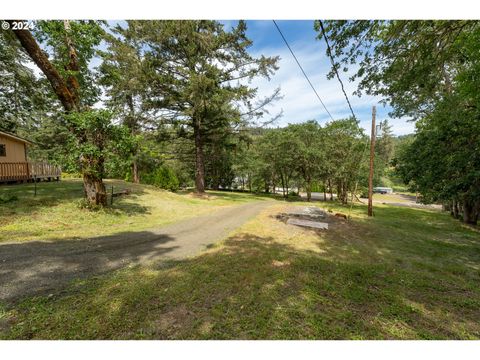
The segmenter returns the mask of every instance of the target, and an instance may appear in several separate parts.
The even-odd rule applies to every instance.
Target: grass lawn
[[[315,232],[285,225],[272,217],[287,205],[279,201],[239,229],[223,242],[194,258],[161,264],[153,267],[133,267],[102,276],[73,283],[68,291],[49,297],[26,298],[13,308],[4,307],[0,314],[3,331],[0,337],[8,339],[147,339],[151,338],[166,339],[480,339],[480,231],[464,226],[443,213],[428,210],[377,205],[375,218],[367,219],[364,205],[355,205],[350,222],[337,221],[327,232]],[[328,204],[333,211],[347,211],[338,205]]]
[[[261,199],[248,194],[221,192],[210,192],[207,198],[201,199],[188,192],[173,193],[150,186],[133,184],[118,180],[106,180],[108,192],[114,185],[114,192],[127,188],[132,190],[132,194],[115,198],[112,206],[100,211],[91,211],[84,209],[80,209],[78,205],[83,196],[82,180],[78,179],[68,179],[58,182],[43,182],[37,184],[37,196],[34,198],[34,184],[0,185],[0,197],[16,196],[18,200],[0,204],[0,242],[40,240],[49,240],[92,237],[126,231],[142,230],[160,226],[176,221],[211,211],[221,207],[249,201]]]
[[[378,193],[374,193],[372,197],[372,199],[376,201],[380,201],[400,203],[409,203],[413,201],[414,203],[415,199],[414,197],[412,200],[411,196],[415,197],[415,194],[405,193],[383,194]],[[365,199],[364,199],[366,203],[369,200]]]

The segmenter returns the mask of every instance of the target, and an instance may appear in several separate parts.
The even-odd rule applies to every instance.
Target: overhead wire
[[[334,118],[328,110],[326,106],[317,92],[315,88],[300,63],[294,52],[290,46],[284,35],[275,20],[272,20],[279,33],[286,45],[296,62],[301,71],[312,89],[318,99],[329,116],[332,120],[334,122]]]
[[[329,57],[332,67],[341,86],[342,91],[344,95],[351,112],[354,119],[357,119],[350,102],[344,87],[344,85],[339,75],[338,70],[333,57],[330,45],[329,44],[328,38],[324,28],[322,20],[318,20],[319,23],[321,28],[322,34],[326,44],[327,48],[327,54]]]
[[[328,39],[323,24],[320,19],[319,22],[323,37],[326,43],[327,49],[327,54],[329,58],[336,77],[339,82],[349,108],[352,114],[354,120],[358,123],[358,119],[354,112],[353,108],[347,94],[343,83],[339,75],[334,59]],[[315,88],[307,75],[304,70],[295,54],[275,20],[272,20],[274,24],[286,45],[313,91],[328,114],[330,118],[334,121],[333,117],[318,94]],[[361,165],[363,161],[366,150],[369,142],[368,137],[363,148],[360,159],[355,176],[356,179],[355,184],[355,188],[352,193],[351,200],[351,205],[349,211],[349,219],[353,205],[353,197],[357,189],[358,183],[358,178]]]

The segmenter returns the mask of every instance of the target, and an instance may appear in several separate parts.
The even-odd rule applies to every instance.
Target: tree
[[[134,37],[130,36],[129,28],[125,29],[118,25],[110,29],[112,33],[105,36],[108,46],[107,50],[99,52],[103,60],[99,68],[100,74],[100,84],[105,87],[105,94],[107,97],[105,105],[115,110],[124,125],[128,127],[132,136],[137,139],[137,145],[132,147],[131,162],[131,170],[133,182],[138,183],[140,182],[138,163],[141,156],[139,152],[141,148],[140,143],[145,140],[141,135],[141,130],[148,121],[148,117],[143,106],[143,101],[148,91],[148,82],[145,76],[145,63],[140,46]]]
[[[267,103],[273,100],[278,93],[255,104],[256,90],[240,82],[258,76],[270,77],[277,68],[278,58],[268,58],[263,56],[256,58],[250,55],[247,50],[252,43],[246,36],[246,22],[240,21],[237,27],[229,31],[225,31],[222,24],[216,21],[201,21],[128,21],[130,32],[145,49],[145,57],[148,62],[148,80],[151,87],[151,92],[147,106],[157,112],[159,123],[169,123],[183,126],[191,130],[195,151],[195,183],[196,191],[202,193],[205,189],[205,143],[210,133],[216,129],[234,127],[256,116],[261,116]]]
[[[379,185],[383,181],[382,178],[384,177],[392,159],[394,154],[394,142],[391,127],[388,122],[388,120],[384,120],[379,122],[380,130],[380,134],[377,134],[378,138],[375,145],[375,151],[374,178],[374,183]]]
[[[324,136],[320,126],[314,121],[310,121],[302,124],[290,124],[287,128],[288,134],[294,141],[295,146],[290,149],[293,157],[293,165],[299,175],[300,175],[304,182],[307,194],[307,201],[311,201],[312,183],[315,179],[320,177],[325,173],[326,153],[326,145]]]
[[[112,121],[113,114],[109,110],[90,109],[79,112],[72,112],[66,115],[67,121],[72,128],[68,142],[68,148],[70,152],[71,163],[80,165],[79,170],[83,173],[85,197],[90,204],[101,205],[106,205],[106,197],[105,188],[102,181],[105,174],[105,160],[108,154],[114,153],[120,157],[124,157],[130,151],[131,145],[131,139],[128,128],[114,125]],[[79,163],[77,159],[81,159]]]
[[[478,113],[473,110],[466,110],[457,106],[457,99],[449,99],[442,103],[434,113],[427,118],[417,123],[417,132],[413,141],[395,159],[396,170],[402,177],[405,183],[412,183],[421,192],[423,201],[427,203],[439,201],[449,205],[454,217],[462,216],[462,220],[467,223],[476,224],[480,213],[480,158],[478,146],[480,139],[480,129]]]
[[[99,91],[94,85],[93,77],[87,65],[95,52],[95,47],[100,43],[103,31],[98,23],[93,21],[79,21],[74,22],[66,21],[38,21],[35,34],[39,41],[26,29],[13,31],[25,51],[46,77],[67,114],[78,113],[82,111],[95,103],[99,95]],[[79,159],[83,175],[85,193],[89,202],[96,204],[106,205],[106,193],[102,178],[98,176],[103,173],[103,162],[96,158],[97,152],[90,152],[82,155]],[[90,138],[88,133],[83,132],[76,128],[76,122],[67,125],[77,137],[79,144],[87,144]],[[40,46],[39,42],[51,48],[52,61]]]
[[[348,191],[354,192],[359,181],[363,186],[366,182],[366,177],[360,177],[361,174],[366,174],[366,164],[367,158],[365,152],[366,137],[362,130],[358,125],[357,120],[351,118],[336,120],[328,123],[324,128],[326,143],[327,143],[326,150],[326,176],[331,187],[336,185],[338,199],[343,203],[348,203]]]
[[[296,175],[295,150],[297,147],[296,139],[292,137],[287,128],[278,128],[276,129],[268,129],[263,136],[260,137],[258,145],[259,156],[264,160],[262,161],[270,166],[266,168],[271,171],[272,181],[272,185],[274,190],[278,184],[281,184],[283,196],[287,198],[291,182]]]
[[[480,212],[480,193],[478,180],[480,171],[476,145],[480,136],[478,124],[480,106],[477,75],[480,68],[479,46],[480,30],[479,21],[332,21],[327,23],[326,32],[331,41],[334,54],[338,60],[332,70],[343,65],[346,71],[351,64],[359,63],[358,69],[352,78],[360,78],[360,84],[357,92],[384,96],[384,101],[393,105],[393,116],[410,116],[417,121],[415,138],[412,144],[398,154],[394,162],[398,173],[402,175],[404,181],[415,185],[421,193],[424,202],[440,201],[452,209],[452,215],[456,216],[461,213],[464,221],[468,223],[476,223]]]
[[[333,55],[337,60],[328,77],[335,76],[334,69],[348,71],[353,64],[359,64],[358,68],[352,76],[351,80],[359,79],[359,84],[356,94],[360,95],[363,93],[382,96],[384,101],[393,107],[392,115],[396,117],[407,116],[417,119],[422,118],[433,110],[437,101],[446,94],[452,92],[454,78],[458,73],[458,66],[465,61],[457,43],[464,36],[478,30],[480,23],[476,21],[427,20],[423,21],[403,20],[392,21],[382,20],[360,20],[356,21],[326,21],[325,30],[329,39]],[[320,32],[320,24],[316,21],[315,28]],[[324,34],[319,34],[320,39]]]
[[[2,31],[0,34],[0,76],[2,80],[0,83],[0,117],[2,121],[0,128],[5,131],[15,132],[21,135],[30,132],[35,126],[35,120],[54,107],[48,99],[48,89],[42,79],[38,79],[31,68],[27,65],[29,61],[28,55],[21,49],[12,32]]]

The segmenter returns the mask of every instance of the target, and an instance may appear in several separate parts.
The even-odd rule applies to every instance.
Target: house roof
[[[14,134],[0,130],[0,135],[22,142],[29,144],[32,144],[32,142],[23,138],[20,137]]]

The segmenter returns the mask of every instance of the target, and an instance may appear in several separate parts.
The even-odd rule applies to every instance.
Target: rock
[[[292,218],[288,220],[287,219],[287,224],[305,227],[319,229],[328,230],[328,223],[314,221],[297,219]]]

